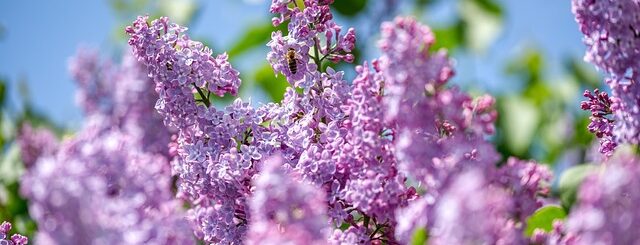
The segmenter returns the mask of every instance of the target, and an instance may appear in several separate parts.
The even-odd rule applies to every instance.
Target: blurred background
[[[452,83],[475,95],[489,93],[498,99],[499,120],[497,133],[493,139],[503,156],[511,155],[550,164],[557,176],[567,167],[596,160],[593,138],[586,130],[588,114],[579,110],[583,89],[593,89],[600,84],[601,77],[592,66],[581,61],[585,48],[570,8],[570,1],[544,0],[335,0],[333,7],[336,21],[346,29],[352,27],[356,28],[357,41],[356,62],[334,68],[346,71],[347,80],[354,78],[353,65],[376,58],[378,54],[376,45],[380,23],[399,15],[412,15],[431,27],[436,35],[436,44],[432,49],[447,48],[454,60],[456,73]],[[215,0],[207,1],[185,0],[127,0],[95,1],[68,0],[63,2],[49,1],[0,1],[0,146],[2,150],[0,162],[0,220],[12,220],[20,232],[30,235],[36,227],[28,218],[26,203],[20,197],[16,180],[21,172],[19,153],[14,143],[15,131],[23,121],[56,129],[61,135],[71,134],[82,125],[82,115],[74,100],[75,86],[67,70],[67,60],[80,47],[98,48],[103,57],[113,59],[117,64],[127,47],[124,29],[139,15],[148,14],[154,17],[164,15],[189,28],[191,38],[204,42],[217,53],[228,52],[232,63],[242,74],[241,96],[256,103],[281,100],[286,84],[282,75],[277,79],[266,61],[267,43],[274,28],[270,20],[272,16],[268,11],[271,0]]]

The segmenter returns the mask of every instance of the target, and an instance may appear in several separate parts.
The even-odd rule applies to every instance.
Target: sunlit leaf
[[[548,206],[544,206],[537,210],[527,219],[526,224],[525,235],[529,237],[533,234],[534,230],[538,228],[548,232],[552,230],[553,226],[553,222],[556,220],[562,220],[566,217],[566,213],[562,207],[554,205],[550,205]]]
[[[249,27],[238,39],[234,44],[228,51],[230,58],[236,57],[258,46],[262,46],[266,44],[271,38],[271,33],[276,30],[281,30],[286,35],[286,22],[277,27],[275,27],[269,22],[266,23],[262,23]]]
[[[466,25],[464,38],[465,38],[467,46],[473,51],[477,53],[482,53],[495,41],[502,30],[503,21],[502,18],[501,11],[497,11],[492,7],[486,7],[489,6],[493,6],[486,3],[488,0],[484,1],[470,0],[465,0],[460,2],[459,8],[460,16]]]
[[[597,169],[597,165],[586,164],[582,164],[570,168],[564,171],[560,177],[558,184],[558,190],[560,194],[560,200],[562,201],[562,205],[568,210],[572,206],[576,199],[577,192],[579,188],[585,177],[592,173]]]
[[[257,85],[262,89],[270,96],[273,101],[281,101],[283,97],[284,93],[286,89],[289,85],[284,76],[285,75],[280,74],[276,77],[272,69],[269,65],[265,63],[260,68],[255,74],[255,80]]]
[[[418,228],[414,233],[411,242],[412,245],[421,245],[426,244],[428,239],[428,235],[427,231],[423,228]]]
[[[351,17],[356,15],[361,11],[363,10],[367,3],[367,0],[335,0],[335,1],[331,6],[339,13],[343,15]]]
[[[516,154],[521,155],[525,154],[531,144],[541,117],[540,113],[535,105],[521,97],[512,96],[504,98],[499,101],[500,115],[500,126],[505,130],[504,135],[506,138],[506,145],[510,151]]]

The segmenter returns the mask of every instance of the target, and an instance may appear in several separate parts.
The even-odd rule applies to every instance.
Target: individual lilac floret
[[[581,109],[590,111],[591,115],[590,118],[590,122],[588,126],[589,131],[595,134],[600,140],[600,147],[599,152],[610,158],[617,144],[613,134],[614,123],[612,107],[612,100],[606,92],[600,92],[597,88],[592,92],[586,89],[583,95],[587,100],[581,102]]]
[[[26,168],[29,168],[34,165],[38,158],[43,155],[53,154],[57,149],[58,145],[58,141],[53,132],[45,128],[34,128],[29,124],[24,124],[20,129],[19,137],[17,137],[17,142],[20,146],[21,158]]]
[[[565,225],[563,221],[559,220],[555,220],[553,223],[553,228],[550,232],[546,232],[540,228],[536,228],[533,233],[530,239],[530,243],[536,244],[557,245],[571,245],[578,244],[576,235],[572,233],[567,233]]]
[[[551,171],[544,165],[531,161],[523,161],[510,156],[505,165],[500,168],[495,176],[495,182],[502,185],[508,192],[513,201],[513,205],[511,211],[516,218],[520,221],[524,221],[539,208],[542,207],[544,199],[550,192],[550,184],[552,176]]]
[[[25,236],[18,234],[13,234],[9,240],[9,231],[10,231],[12,227],[11,223],[7,222],[8,221],[3,221],[0,225],[0,244],[5,245],[24,245],[28,244],[28,238]]]
[[[522,230],[516,228],[514,223],[509,218],[509,212],[512,204],[506,193],[489,185],[481,170],[470,170],[459,175],[453,180],[443,193],[435,207],[434,217],[435,221],[430,233],[429,244],[523,244]]]
[[[640,224],[640,212],[637,205],[640,201],[640,162],[636,156],[628,155],[616,155],[605,165],[601,165],[603,171],[597,171],[587,178],[581,185],[576,203],[571,212],[566,223],[568,232],[573,233],[577,236],[577,244],[637,244],[640,240],[640,234],[636,231]]]
[[[251,212],[251,221],[248,234],[248,244],[326,244],[328,237],[329,228],[327,219],[324,193],[319,189],[296,178],[282,165],[282,158],[278,155],[265,160],[261,174],[255,181],[255,191],[250,202]]]

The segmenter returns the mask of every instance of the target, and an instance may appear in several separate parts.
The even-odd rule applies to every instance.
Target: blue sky
[[[62,2],[52,1],[0,1],[0,23],[5,29],[4,37],[0,42],[0,75],[8,80],[11,87],[11,103],[14,108],[20,105],[16,87],[18,79],[26,79],[30,90],[31,101],[37,109],[52,117],[55,122],[68,127],[79,127],[82,118],[81,113],[74,103],[75,86],[67,71],[67,59],[82,45],[100,48],[105,56],[109,56],[113,49],[113,32],[118,21],[107,1],[66,0]],[[502,74],[502,67],[508,58],[521,51],[525,46],[535,46],[543,51],[551,69],[551,76],[560,72],[558,68],[564,57],[570,55],[581,58],[585,48],[570,10],[570,1],[544,0],[505,0],[500,1],[505,8],[506,19],[501,38],[488,51],[484,56],[472,59],[461,59],[457,68],[460,79],[477,79],[486,82],[489,90],[508,85],[509,81]],[[260,4],[247,4],[248,1],[230,0],[202,1],[202,11],[190,30],[193,37],[205,37],[214,42],[217,47],[229,47],[230,43],[242,34],[243,28],[262,20],[268,15],[267,8],[268,1],[264,1]],[[448,10],[446,6],[436,11],[446,15]],[[439,20],[427,17],[424,21],[436,22]],[[437,17],[443,14],[433,13]]]

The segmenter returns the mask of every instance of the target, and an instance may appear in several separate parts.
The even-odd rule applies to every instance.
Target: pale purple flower
[[[248,244],[327,244],[329,225],[326,215],[325,197],[322,190],[297,178],[282,167],[282,158],[277,155],[265,160],[262,171],[255,181],[255,191],[250,202],[251,212],[251,219],[248,235]]]
[[[613,102],[606,92],[600,92],[597,88],[593,92],[586,90],[582,95],[589,100],[581,101],[581,107],[583,110],[587,110],[591,111],[590,122],[588,126],[588,130],[596,135],[596,137],[600,139],[600,147],[599,151],[607,157],[611,156],[617,145],[617,143],[614,139],[613,133],[614,127],[614,123],[612,106]]]
[[[607,132],[601,139],[601,152],[609,156],[618,143],[640,144],[640,86],[637,82],[640,82],[640,2],[633,0],[620,1],[616,0],[604,0],[600,1],[588,0],[572,0],[572,10],[579,25],[579,29],[584,35],[583,40],[587,47],[584,60],[592,63],[608,75],[604,82],[611,87],[611,103],[610,110],[614,116],[608,120],[598,117],[593,120],[589,128],[591,132]]]
[[[577,236],[576,244],[635,244],[640,242],[640,236],[636,231],[640,223],[640,214],[636,203],[640,202],[640,162],[635,155],[615,155],[605,164],[601,165],[602,171],[596,171],[583,182],[579,190],[577,200],[566,222],[567,231]]]
[[[56,150],[58,146],[58,141],[53,132],[45,128],[35,128],[28,124],[23,124],[17,138],[17,143],[19,144],[21,153],[21,158],[26,168],[29,168],[34,165],[38,158],[43,155],[53,154]]]
[[[523,161],[510,156],[505,165],[500,168],[495,176],[493,181],[503,186],[508,192],[513,202],[512,212],[519,221],[524,221],[539,208],[543,205],[544,199],[550,192],[550,186],[552,174],[550,170],[545,165],[537,163],[534,161]]]
[[[24,245],[28,244],[28,239],[27,237],[20,234],[14,234],[9,238],[9,231],[10,231],[12,227],[11,223],[7,222],[8,221],[3,221],[0,225],[0,244],[7,245]]]

